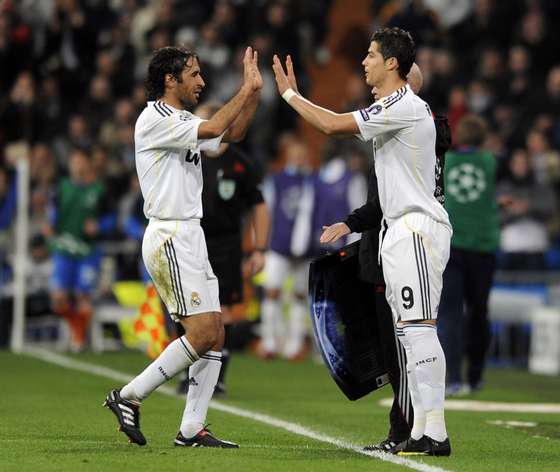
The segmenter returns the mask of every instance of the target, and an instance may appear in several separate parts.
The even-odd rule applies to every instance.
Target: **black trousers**
[[[466,356],[468,363],[467,380],[470,385],[474,386],[481,381],[485,364],[486,354],[490,345],[491,337],[488,315],[488,300],[496,265],[496,254],[466,250],[452,247],[449,261],[443,275],[443,286],[438,316],[438,334],[446,357],[447,367],[447,383],[459,383],[463,382],[462,371],[462,357]]]
[[[390,429],[388,437],[396,442],[405,440],[409,437],[413,423],[413,410],[408,387],[406,364],[406,357],[404,349],[396,337],[392,312],[385,296],[385,285],[372,285],[375,295],[375,305],[378,323],[379,335],[383,353],[384,361],[394,395],[394,399],[390,413]]]

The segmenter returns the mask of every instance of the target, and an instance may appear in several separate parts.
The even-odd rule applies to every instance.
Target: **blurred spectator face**
[[[55,170],[54,159],[50,149],[45,143],[37,143],[32,147],[31,155],[30,172],[32,179],[44,182],[50,182],[54,177]]]
[[[504,143],[499,134],[495,132],[488,132],[482,146],[483,149],[489,151],[497,156],[502,155],[504,151]]]
[[[134,110],[132,102],[128,99],[121,99],[116,103],[115,108],[115,117],[117,122],[121,124],[128,124],[132,122],[133,118]]]
[[[160,22],[172,22],[175,16],[175,12],[173,2],[172,0],[161,0],[156,3],[158,7],[158,11],[156,16]]]
[[[535,10],[526,14],[522,21],[522,36],[528,43],[533,44],[539,43],[545,35],[545,27],[544,20],[541,13]]]
[[[209,46],[215,46],[220,42],[220,38],[219,33],[216,27],[213,23],[207,23],[203,26],[201,36],[203,41]]]
[[[434,53],[432,48],[426,47],[420,47],[417,52],[416,57],[416,62],[425,76],[431,74],[433,67]]]
[[[170,39],[170,35],[167,29],[160,28],[153,32],[150,37],[149,44],[150,49],[154,51],[161,48],[169,45],[171,41]]]
[[[442,50],[438,50],[434,55],[434,72],[440,75],[444,75],[445,76],[451,74],[453,68],[451,58],[448,51]]]
[[[482,82],[478,81],[474,81],[469,84],[468,91],[468,103],[469,107],[473,112],[478,113],[483,113],[487,109],[490,104],[492,98],[486,87]]]
[[[488,16],[491,10],[492,5],[491,2],[493,0],[476,0],[475,5],[475,15],[478,17],[484,17]]]
[[[104,176],[107,170],[109,158],[106,150],[100,147],[93,148],[91,159],[91,166],[97,177],[100,177]]]
[[[134,142],[134,128],[133,126],[129,124],[129,125],[120,126],[118,130],[118,132],[119,142],[125,145],[129,146],[133,146]]]
[[[87,126],[85,119],[82,115],[74,115],[70,118],[68,127],[69,129],[69,134],[73,139],[85,137],[88,133]]]
[[[214,22],[219,25],[226,25],[232,23],[235,18],[235,12],[231,4],[226,0],[221,0],[217,2],[214,10],[213,19]]]
[[[110,100],[110,88],[108,80],[104,77],[98,75],[93,78],[90,85],[90,95],[93,100],[100,102],[105,102]]]
[[[134,103],[134,106],[138,108],[146,106],[145,105],[145,103],[147,99],[146,95],[146,91],[144,85],[140,84],[136,84],[133,90],[132,95],[132,99]]]
[[[547,91],[549,96],[556,98],[560,98],[560,66],[555,66],[557,67],[552,68],[549,73],[547,79]]]
[[[300,169],[306,166],[307,162],[307,150],[305,146],[302,142],[298,140],[294,140],[293,142],[289,143],[286,149],[286,166],[292,167]]]
[[[33,103],[35,97],[33,77],[30,72],[21,72],[17,77],[12,89],[10,97],[12,101],[16,103],[25,105],[29,105]]]
[[[510,122],[513,117],[513,109],[510,105],[504,104],[498,104],[494,109],[494,122],[504,124]]]
[[[466,94],[463,88],[459,86],[452,87],[449,97],[449,108],[461,108],[466,107]]]
[[[544,133],[533,128],[528,134],[526,143],[528,151],[530,155],[535,155],[542,154],[549,150],[549,144],[547,139]]]
[[[524,73],[528,71],[530,65],[530,61],[529,56],[527,51],[524,47],[520,46],[515,46],[510,49],[509,54],[509,67],[511,71],[515,74],[520,74]]]
[[[58,80],[54,77],[50,76],[43,80],[41,85],[42,91],[43,96],[49,98],[58,96],[59,92]]]
[[[286,23],[288,19],[288,16],[286,8],[284,4],[278,2],[270,5],[267,13],[267,17],[269,24],[275,28],[282,28]]]
[[[484,51],[481,63],[481,73],[483,77],[495,77],[501,75],[502,65],[501,61],[502,61],[501,57],[498,51],[493,49]]]
[[[111,77],[115,70],[115,64],[112,56],[109,51],[101,51],[97,56],[96,62],[97,66],[97,73],[105,77]]]
[[[510,162],[510,170],[513,177],[517,179],[524,179],[529,173],[529,161],[527,153],[524,149],[516,149],[512,155]]]
[[[84,151],[80,150],[73,150],[70,155],[69,164],[69,169],[71,178],[76,182],[81,183],[88,181],[91,175],[91,171],[89,159],[87,155]]]

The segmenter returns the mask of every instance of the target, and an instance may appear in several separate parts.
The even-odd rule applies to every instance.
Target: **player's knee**
[[[64,292],[59,291],[55,291],[51,297],[52,308],[56,313],[60,313],[65,312],[69,309],[70,301],[68,295]]]
[[[209,314],[197,315],[188,318],[188,322],[184,325],[187,335],[188,340],[199,354],[206,352],[219,343],[220,339],[223,341],[223,325],[218,315],[213,313]]]

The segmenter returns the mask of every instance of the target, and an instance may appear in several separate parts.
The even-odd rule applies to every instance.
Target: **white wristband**
[[[282,98],[287,102],[294,96],[298,94],[291,88],[289,88],[282,94]]]

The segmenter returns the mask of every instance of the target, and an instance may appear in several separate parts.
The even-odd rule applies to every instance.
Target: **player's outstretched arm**
[[[254,69],[250,68],[245,70],[244,79],[241,87],[238,93],[208,120],[201,123],[198,129],[198,139],[210,139],[215,138],[223,134],[232,124],[241,112],[253,94],[258,90],[258,79],[255,75]],[[244,59],[244,64],[250,62],[253,55],[252,47],[248,47],[245,52]]]
[[[253,93],[240,113],[226,132],[223,139],[224,142],[239,142],[244,138],[255,113],[263,84],[262,77],[258,68],[258,54],[255,50],[247,62],[244,60],[244,77],[253,82]]]
[[[286,66],[288,74],[285,72],[278,56],[274,55],[272,68],[274,72],[279,93],[298,114],[317,129],[327,135],[346,135],[359,133],[359,128],[354,118],[351,113],[338,114],[314,104],[300,95],[297,91],[297,86],[292,64],[291,59],[286,61]],[[295,90],[292,85],[296,86]]]

